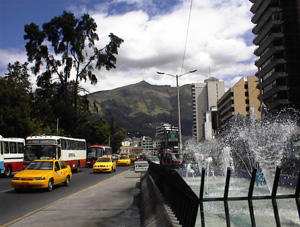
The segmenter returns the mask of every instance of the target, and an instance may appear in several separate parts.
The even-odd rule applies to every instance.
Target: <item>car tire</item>
[[[114,172],[116,172],[116,168],[115,166]]]
[[[64,183],[65,186],[69,186],[70,184],[70,176],[67,176]]]
[[[53,187],[53,179],[49,179],[48,184],[47,190],[48,192],[52,191]]]
[[[4,176],[6,177],[10,177],[12,173],[12,169],[11,166],[7,166],[5,167]]]

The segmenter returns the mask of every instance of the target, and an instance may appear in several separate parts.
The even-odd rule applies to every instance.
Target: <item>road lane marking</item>
[[[111,179],[124,173],[125,172],[121,172],[102,181],[96,184],[82,190],[74,193],[70,195],[66,196],[55,201],[42,207],[38,209],[28,213],[22,216],[11,221],[0,226],[1,227],[6,227],[15,223],[23,219],[40,211],[55,204],[64,200],[68,198],[78,194],[85,191],[97,186]]]
[[[0,193],[4,193],[7,192],[15,190],[13,189],[8,189],[6,190],[0,191]]]

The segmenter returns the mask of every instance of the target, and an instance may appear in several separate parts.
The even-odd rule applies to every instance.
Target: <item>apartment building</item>
[[[198,141],[205,139],[210,139],[213,135],[211,113],[216,109],[217,105],[217,100],[223,96],[224,92],[224,82],[217,79],[217,78],[212,77],[203,81],[205,83],[198,83],[192,84],[192,93],[193,115],[193,137]]]
[[[143,148],[143,152],[145,153],[149,153],[153,152],[153,141],[151,137],[147,136],[143,136],[141,139],[141,144]]]
[[[284,107],[291,106],[300,109],[300,28],[300,0],[250,0],[253,4],[250,10],[253,14],[252,21],[255,25],[252,31],[256,36],[253,41],[257,48],[254,53],[259,59],[254,63],[258,68],[256,75],[259,79],[259,88],[261,92],[261,99],[268,109],[275,111]]]
[[[251,107],[258,120],[260,116],[260,108],[261,110],[259,96],[260,92],[257,86],[259,82],[257,76],[248,76],[245,82],[243,77],[231,88],[227,90],[225,94],[218,100],[217,105],[220,121],[220,125],[224,127],[228,121],[232,116],[240,114],[244,116],[249,116]]]

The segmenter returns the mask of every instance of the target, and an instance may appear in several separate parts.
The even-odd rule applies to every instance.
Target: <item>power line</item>
[[[185,59],[186,50],[188,37],[190,24],[191,16],[193,1],[194,0],[191,0],[189,15],[188,24],[186,35],[186,38],[185,43],[183,56],[182,60],[181,73],[183,72],[184,63]]]

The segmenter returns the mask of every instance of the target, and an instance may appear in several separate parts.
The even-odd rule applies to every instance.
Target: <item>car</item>
[[[118,163],[118,167],[120,165],[129,165],[127,166],[131,165],[131,160],[129,156],[120,156],[117,163]]]
[[[148,161],[150,161],[156,164],[160,164],[160,159],[156,156],[147,156],[146,159]]]
[[[33,160],[27,167],[27,168],[15,174],[11,181],[12,186],[17,193],[23,189],[38,189],[43,188],[49,190],[47,191],[52,191],[54,185],[58,185],[59,184],[64,183],[65,186],[69,186],[72,176],[71,167],[64,162],[60,160]]]
[[[137,160],[137,156],[133,154],[130,155],[131,162],[135,162]]]
[[[104,157],[99,157],[96,161],[93,166],[93,171],[94,173],[103,172],[111,172],[116,171],[116,161],[110,156],[102,156]]]
[[[183,158],[182,154],[178,153],[174,153],[168,152],[163,154],[161,160],[161,164],[167,167],[177,169],[182,167],[183,165]]]

